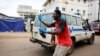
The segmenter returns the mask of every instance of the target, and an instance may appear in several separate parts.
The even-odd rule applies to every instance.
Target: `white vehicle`
[[[61,18],[65,20],[66,20],[67,24],[68,22],[69,31],[70,29],[71,38],[73,42],[73,44],[71,48],[68,53],[69,54],[71,54],[74,48],[75,43],[78,42],[85,40],[86,40],[88,44],[93,44],[94,43],[95,35],[94,31],[90,30],[88,23],[88,22],[84,24],[83,25],[81,17],[70,15],[62,13],[62,14]],[[56,35],[55,38],[54,40],[53,38],[54,36],[50,35],[52,34],[40,34],[39,29],[40,27],[44,27],[48,30],[46,31],[50,31],[54,30],[54,26],[53,28],[48,28],[46,27],[40,22],[38,17],[39,15],[37,15],[34,22],[32,34],[32,38],[29,40],[34,43],[39,43],[42,47],[46,48],[50,48],[48,49],[53,48],[54,48],[57,43]],[[41,15],[42,15],[41,19],[45,22],[49,23],[53,23],[54,22],[52,17],[52,13],[42,13]]]

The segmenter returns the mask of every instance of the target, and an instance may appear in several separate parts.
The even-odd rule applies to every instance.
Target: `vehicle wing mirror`
[[[87,26],[85,22],[82,22],[83,29],[86,30],[87,30]]]
[[[82,29],[87,30],[87,27],[85,26],[82,27],[84,28]]]

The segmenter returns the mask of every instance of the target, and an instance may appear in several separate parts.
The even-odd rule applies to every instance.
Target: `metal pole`
[[[98,7],[99,5],[98,14],[98,18],[99,30],[99,34],[100,32],[100,21],[99,23],[100,19],[99,21],[100,15],[100,0],[99,1]]]
[[[99,0],[98,7],[99,5],[98,12],[98,22],[99,24],[100,12],[100,0]]]

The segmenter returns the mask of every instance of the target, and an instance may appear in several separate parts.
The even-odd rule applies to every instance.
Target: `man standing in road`
[[[55,31],[51,32],[49,32],[45,30],[42,28],[38,29],[41,31],[39,32],[46,33],[54,35],[57,35],[58,43],[57,45],[54,53],[53,56],[66,56],[69,49],[71,48],[72,42],[70,34],[68,27],[68,26],[65,20],[61,19],[61,12],[59,10],[55,10],[52,17],[54,18],[55,22],[51,24],[46,23],[42,21],[43,20],[39,18],[40,22],[42,22],[45,26],[50,27],[54,27],[57,29]]]

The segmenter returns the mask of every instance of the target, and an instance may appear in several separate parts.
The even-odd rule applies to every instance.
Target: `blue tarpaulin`
[[[16,32],[20,32],[24,31],[24,21],[20,19],[0,19],[0,32],[3,32],[10,31],[8,32],[12,31]]]

